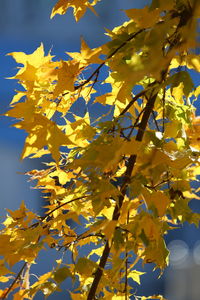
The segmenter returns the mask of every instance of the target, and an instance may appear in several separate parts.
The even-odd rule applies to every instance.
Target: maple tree
[[[161,295],[147,297],[137,296],[133,290],[133,282],[140,283],[140,276],[144,273],[137,270],[137,264],[140,259],[144,264],[151,263],[162,272],[168,263],[169,253],[165,244],[164,237],[169,230],[175,229],[185,222],[199,225],[200,215],[192,211],[188,204],[194,198],[199,199],[198,192],[200,188],[192,188],[190,182],[197,180],[200,173],[200,117],[196,116],[194,104],[200,94],[200,87],[194,85],[189,70],[200,71],[200,59],[194,51],[197,46],[197,23],[200,16],[200,2],[196,0],[153,0],[151,4],[141,9],[129,9],[124,11],[128,18],[122,25],[107,31],[110,41],[92,50],[82,38],[80,52],[72,53],[67,52],[67,60],[57,60],[49,52],[46,56],[42,44],[31,54],[15,52],[9,54],[21,65],[18,72],[13,78],[21,84],[22,90],[17,92],[11,101],[10,108],[5,115],[16,119],[15,127],[26,131],[27,135],[21,157],[37,158],[47,155],[52,158],[51,162],[45,164],[44,169],[27,171],[31,180],[37,180],[36,188],[41,189],[47,204],[45,216],[40,216],[32,212],[22,203],[19,209],[14,211],[9,209],[0,234],[0,281],[7,285],[0,293],[1,299],[5,299],[10,293],[14,293],[13,300],[33,299],[40,290],[47,296],[59,289],[60,284],[68,278],[76,283],[76,290],[66,286],[70,293],[71,299],[164,299]],[[30,280],[29,271],[41,250],[51,248],[72,254],[70,262],[62,255],[49,272]],[[77,22],[89,8],[95,13],[94,6],[101,0],[59,0],[52,10],[51,18],[56,14],[64,14],[72,6],[74,16]],[[73,111],[73,104],[81,99],[86,108],[92,101],[108,108],[107,113],[92,121],[89,109],[84,115],[81,106],[78,116]],[[23,263],[18,273],[14,274],[12,267],[19,262]],[[88,255],[83,257],[81,248],[86,245],[90,245]],[[78,233],[71,221],[82,226],[82,232]],[[106,93],[99,93],[100,86],[108,88]],[[103,70],[105,78],[101,81],[98,76]]]

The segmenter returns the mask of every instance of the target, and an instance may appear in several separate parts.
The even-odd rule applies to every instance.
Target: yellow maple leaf
[[[18,72],[22,72],[23,69],[26,68],[27,63],[37,68],[44,64],[48,63],[54,56],[50,56],[50,51],[47,56],[45,56],[43,43],[42,45],[42,42],[41,45],[31,54],[26,54],[23,52],[13,52],[6,55],[11,55],[15,60],[17,63],[25,65],[24,66],[24,68],[20,68],[20,71]]]
[[[160,217],[164,216],[164,215],[166,212],[166,210],[170,203],[170,200],[163,192],[159,191],[154,191],[156,192],[148,193],[146,191],[145,196],[145,201],[150,209],[152,204],[157,210]]]
[[[74,115],[74,117],[76,121],[66,125],[65,127],[65,131],[68,137],[72,142],[72,144],[73,144],[79,147],[85,147],[89,144],[88,140],[92,140],[96,132],[95,127],[94,129],[91,125],[90,127],[90,120],[89,113],[86,113],[84,117],[82,118]]]
[[[133,280],[139,284],[140,284],[140,276],[144,274],[145,274],[145,272],[141,272],[136,270],[133,270],[129,272],[128,277],[133,279]]]
[[[9,277],[3,276],[9,274],[14,274],[14,273],[10,271],[10,270],[5,267],[5,263],[4,260],[0,260],[0,281],[2,282],[6,282],[11,278]]]
[[[191,127],[187,129],[186,130],[187,136],[189,137],[190,143],[191,146],[199,150],[200,150],[200,116],[193,116],[192,123],[192,127]]]
[[[146,237],[150,240],[158,241],[160,238],[160,232],[159,223],[149,215],[145,214],[147,215],[144,215],[139,224],[141,232],[144,230]]]
[[[23,118],[30,123],[31,121],[36,108],[34,104],[35,104],[33,100],[32,99],[28,99],[26,102],[22,102],[15,104],[15,106],[10,110],[5,113],[5,116],[13,117],[17,119],[19,119]]]
[[[93,7],[97,2],[97,0],[96,0],[91,3],[87,0],[59,0],[53,8],[52,12],[50,17],[53,18],[56,14],[60,14],[61,15],[65,14],[68,9],[68,8],[72,7],[74,11],[74,13],[73,13],[76,20],[77,22],[85,13],[87,8],[91,9],[94,13],[96,13]]]
[[[135,138],[131,138],[131,140],[129,141],[125,141],[122,146],[121,151],[123,154],[130,155],[136,154],[141,151],[141,149],[142,143],[138,141],[137,142]]]
[[[72,143],[60,128],[54,122],[39,114],[34,114],[32,123],[27,126],[27,123],[23,121],[17,124],[21,129],[25,129],[29,134],[29,135],[26,139],[24,147],[21,158],[23,159],[28,156],[35,153],[39,150],[43,148],[44,146],[48,146],[48,148],[52,155],[53,159],[57,162],[59,161],[60,155],[59,149],[61,145],[72,145]]]
[[[44,274],[39,277],[37,282],[36,282],[30,287],[32,288],[37,287],[37,286],[42,284],[48,281],[48,279],[51,279],[52,277],[52,272],[48,272]]]
[[[179,56],[178,55],[173,58],[170,64],[170,69],[177,68],[181,66],[187,66],[187,68],[197,70],[195,71],[200,72],[200,59],[199,55],[191,54],[190,54]]]
[[[16,220],[23,218],[26,216],[27,209],[24,203],[24,201],[22,201],[22,202],[19,209],[14,211],[13,211],[9,209],[6,210],[10,213],[10,214],[13,219]]]
[[[75,63],[71,61],[62,61],[62,63],[61,67],[57,70],[57,74],[58,78],[57,83],[54,90],[54,96],[55,98],[65,91],[68,91],[73,92],[74,90],[74,84],[76,80],[76,78],[80,71],[80,68],[79,63]]]
[[[78,52],[65,52],[76,61],[80,63],[80,66],[87,66],[88,64],[92,64],[101,63],[102,61],[102,60],[98,58],[101,53],[102,50],[101,47],[90,49],[86,42],[82,39],[81,42],[81,48],[80,53]]]
[[[13,295],[13,300],[19,300],[30,299],[30,297],[28,297],[27,292],[24,290],[19,290],[18,292]]]
[[[15,94],[10,104],[11,105],[12,105],[17,102],[24,96],[26,96],[26,92],[17,92],[16,96]]]
[[[37,98],[37,93],[38,95],[38,101],[41,97],[38,93],[41,89],[41,92],[51,88],[49,86],[50,83],[57,79],[55,76],[56,75],[55,70],[59,65],[61,63],[52,61],[53,56],[50,55],[50,52],[45,56],[43,44],[42,44],[31,54],[27,54],[23,52],[17,52],[9,53],[16,61],[18,63],[24,65],[19,67],[19,70],[16,75],[9,79],[17,79],[23,87],[27,92],[26,93],[22,92],[18,92],[13,98],[12,104],[19,101],[23,96],[32,96],[32,100],[33,99]]]
[[[10,275],[9,277],[5,276],[0,276],[0,282],[3,282],[4,283],[9,281],[12,277]]]
[[[125,10],[126,13],[128,17],[134,21],[139,27],[144,28],[150,27],[152,26],[159,20],[160,16],[160,10],[157,9],[151,10],[150,11],[148,6],[146,6],[142,9],[131,9]]]

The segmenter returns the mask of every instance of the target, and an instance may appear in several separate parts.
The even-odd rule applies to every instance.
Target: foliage
[[[110,38],[109,42],[91,50],[82,38],[80,52],[68,53],[66,60],[57,60],[49,52],[46,56],[42,44],[31,54],[15,52],[9,54],[20,64],[19,70],[13,78],[21,84],[22,88],[13,98],[6,116],[16,118],[15,127],[25,130],[27,134],[21,158],[37,158],[47,155],[53,159],[40,170],[32,170],[27,173],[31,180],[37,180],[36,188],[43,190],[47,210],[45,216],[40,216],[28,210],[23,202],[17,211],[8,210],[8,215],[4,222],[0,237],[0,254],[2,258],[0,268],[1,282],[6,282],[7,288],[0,291],[1,299],[5,299],[9,293],[14,292],[14,300],[31,299],[41,290],[46,297],[59,288],[60,284],[68,278],[76,283],[76,289],[70,291],[71,299],[165,299],[161,296],[139,297],[133,291],[134,282],[140,285],[140,277],[143,273],[137,270],[136,265],[140,259],[144,264],[151,263],[162,272],[167,265],[169,253],[164,242],[164,236],[170,230],[175,229],[185,222],[199,224],[199,215],[193,212],[188,205],[192,198],[198,198],[197,191],[190,187],[191,181],[197,180],[200,173],[200,149],[199,138],[200,118],[195,115],[194,103],[200,92],[199,86],[195,86],[190,75],[190,69],[200,72],[200,58],[196,55],[194,50],[197,45],[197,21],[200,14],[200,2],[196,0],[153,0],[149,8],[124,10],[129,20],[107,33]],[[29,271],[41,250],[52,248],[71,254],[71,260],[67,260],[64,255],[58,260],[49,272],[29,282]],[[76,22],[82,17],[88,8],[94,12],[94,6],[100,1],[76,0],[59,0],[53,9],[51,17],[57,14],[64,14],[72,6]],[[107,108],[107,115],[100,114],[96,120],[92,120],[87,106],[93,102]],[[12,267],[19,262],[24,263],[18,274],[13,274]],[[73,111],[73,103],[82,103],[78,116]],[[83,245],[88,245],[89,254],[83,257],[81,253]],[[99,80],[99,74],[104,70],[106,78]],[[81,234],[77,231],[78,224],[82,226]],[[103,94],[99,93],[100,88],[108,91]]]

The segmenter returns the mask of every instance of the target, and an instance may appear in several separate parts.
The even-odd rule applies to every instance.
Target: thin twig
[[[144,187],[146,187],[150,189],[155,189],[159,186],[165,183],[167,183],[171,180],[172,176],[171,178],[167,178],[167,179],[160,182],[152,186],[148,185],[144,185]]]
[[[7,295],[11,292],[13,287],[20,277],[27,264],[27,262],[25,262],[15,278],[7,290],[0,299],[2,299],[2,300],[7,298]]]
[[[37,226],[46,219],[55,211],[64,206],[75,201],[80,200],[84,198],[90,197],[88,194],[88,196],[86,195],[84,196],[78,197],[74,199],[70,200],[60,204],[53,209],[44,216],[38,218],[40,218],[40,221],[36,222],[29,227],[32,228],[30,227],[35,227]]]
[[[163,92],[162,103],[163,109],[162,114],[163,112],[162,117],[163,124],[162,128],[162,132],[164,133],[165,127],[165,102],[166,88],[164,88]]]
[[[132,99],[129,103],[119,115],[118,117],[119,117],[125,114],[129,109],[141,96],[145,95],[145,94],[147,91],[147,89],[144,90],[140,92],[132,98]]]
[[[143,108],[138,115],[132,127],[132,129],[131,129],[127,138],[128,139],[130,140],[130,138],[135,127],[139,125],[138,124],[140,117],[143,113],[145,110],[145,108]]]
[[[74,89],[77,90],[85,85],[90,82],[93,77],[97,74],[99,73],[100,69],[104,66],[108,59],[112,58],[120,49],[124,47],[127,43],[133,39],[142,32],[146,30],[145,29],[141,29],[131,35],[127,40],[120,45],[109,55],[107,57],[94,71],[85,81],[80,84],[76,86],[74,86]]]
[[[59,205],[53,209],[48,213],[44,216],[40,218],[42,219],[42,221],[44,220],[49,216],[55,211],[64,206],[75,201],[80,200],[84,198],[86,198],[90,197],[90,195],[86,195],[84,196],[78,197],[74,199],[70,200]]]
[[[159,129],[158,123],[156,119],[155,113],[156,112],[152,111],[153,118],[156,126],[157,131],[160,131],[160,127]]]

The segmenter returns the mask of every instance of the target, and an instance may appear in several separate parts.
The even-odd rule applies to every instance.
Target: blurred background
[[[96,7],[99,17],[88,11],[83,19],[77,24],[73,18],[71,9],[65,16],[56,15],[51,21],[50,16],[51,10],[56,1],[52,0],[37,0],[33,1],[23,0],[0,0],[0,7],[1,14],[0,23],[0,67],[1,71],[0,82],[0,114],[4,113],[8,108],[10,102],[16,90],[20,88],[14,80],[5,79],[13,76],[16,72],[16,63],[7,53],[18,51],[32,53],[43,41],[46,53],[52,48],[52,53],[58,58],[66,58],[65,51],[78,51],[80,47],[80,37],[82,36],[91,48],[96,47],[107,41],[108,37],[104,33],[106,28],[110,29],[121,24],[126,18],[122,9],[143,7],[151,1],[141,0],[102,0]],[[144,269],[148,274],[141,277],[141,286],[137,285],[133,287],[137,295],[163,294],[170,300],[200,300],[200,230],[191,225],[186,224],[181,228],[166,235],[166,242],[171,251],[170,265],[158,281],[158,272],[151,273],[153,266],[148,264]],[[6,208],[17,209],[23,199],[27,206],[36,212],[41,214],[41,205],[45,205],[39,192],[31,187],[32,183],[28,182],[26,176],[18,174],[32,169],[41,168],[41,162],[28,159],[22,162],[19,158],[22,150],[25,136],[23,132],[11,127],[13,121],[0,115],[0,164],[1,168],[0,191],[0,216],[2,221],[6,213]],[[51,249],[48,256],[41,252],[40,263],[32,268],[32,273],[39,275],[51,269],[50,261],[61,255]],[[195,212],[200,212],[200,206],[198,200],[193,200],[191,205]],[[64,293],[52,295],[49,299],[63,299]],[[196,85],[200,77],[195,72],[190,72]],[[39,300],[44,298],[42,294],[35,298]],[[70,290],[70,281],[68,286],[62,288]]]

